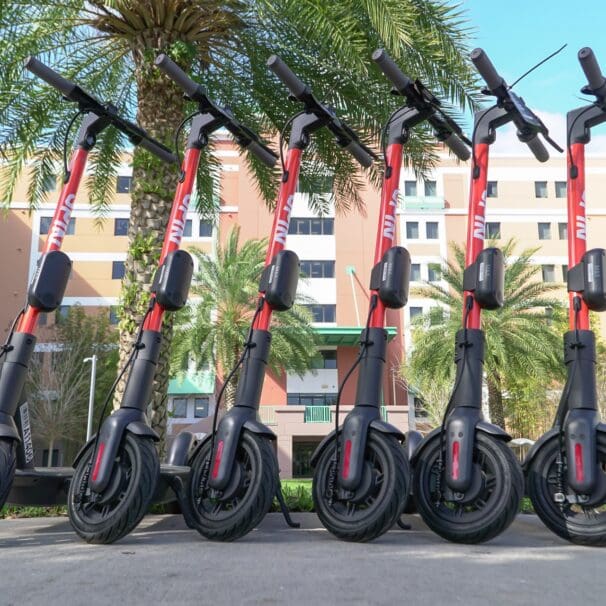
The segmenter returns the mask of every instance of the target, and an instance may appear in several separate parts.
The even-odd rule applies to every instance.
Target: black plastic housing
[[[464,276],[464,290],[473,292],[475,300],[481,308],[491,310],[497,309],[503,306],[504,300],[504,258],[501,250],[497,248],[486,248],[479,253],[474,263],[465,269]]]
[[[411,265],[411,260],[409,252],[405,248],[398,246],[394,246],[387,250],[378,264],[374,266],[371,275],[371,279],[370,288],[378,291],[379,297],[387,308],[397,309],[405,306],[408,299]]]
[[[187,299],[193,273],[193,261],[191,256],[188,252],[181,250],[176,250],[168,254],[159,269],[154,282],[154,290],[157,302],[167,311],[176,311],[185,306]]]
[[[275,311],[284,311],[289,309],[293,306],[296,294],[297,287],[300,268],[299,258],[293,251],[287,250],[282,250],[275,255],[271,262],[265,269],[262,276],[259,291],[265,293],[265,300]]]
[[[39,258],[37,269],[28,291],[28,305],[43,312],[51,312],[58,308],[62,301],[67,285],[71,271],[72,263],[66,253],[57,250],[45,253]]]
[[[606,269],[605,265],[606,251],[603,249],[591,249],[585,253],[580,263],[572,268],[568,274],[568,290],[572,292],[581,292],[584,300],[590,310],[597,311],[606,311],[606,277],[605,273]]]

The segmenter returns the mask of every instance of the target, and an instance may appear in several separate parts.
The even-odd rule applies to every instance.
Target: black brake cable
[[[288,174],[286,170],[284,156],[283,151],[284,141],[285,135],[287,130],[298,117],[307,113],[303,110],[292,115],[284,124],[280,132],[279,143],[279,152],[280,160],[282,171],[282,182],[286,182],[288,179]]]
[[[574,126],[579,118],[580,118],[586,113],[591,110],[595,107],[599,107],[598,102],[593,102],[576,115],[569,128],[567,134],[567,150],[569,158],[570,166],[570,177],[574,179],[578,176],[578,169],[574,162],[572,154],[572,146],[570,143],[570,139]]]
[[[23,307],[14,319],[10,328],[8,336],[4,344],[0,348],[0,358],[13,349],[13,348],[10,344],[16,328],[17,324],[21,318],[25,314],[26,307]]]
[[[472,137],[471,139],[472,143],[471,147],[472,159],[472,175],[475,180],[480,176],[478,171],[477,158],[475,152],[475,137],[479,126],[482,121],[489,113],[489,112],[498,107],[498,104],[495,104],[484,111],[477,121],[474,122],[474,126],[472,132]]]
[[[528,75],[542,65],[558,54],[562,51],[567,47],[567,43],[560,47],[560,48],[543,59],[531,68],[524,73],[518,78],[512,84],[507,87],[507,91],[511,89],[518,83]]]
[[[79,110],[71,119],[69,123],[64,137],[63,148],[63,166],[64,172],[63,181],[65,185],[69,181],[71,174],[68,164],[68,153],[69,135],[72,128],[76,120],[86,112]]]
[[[340,457],[339,422],[340,402],[343,390],[347,382],[354,371],[360,363],[370,343],[368,339],[368,332],[372,315],[378,303],[378,294],[373,294],[370,301],[370,306],[365,325],[364,334],[365,338],[360,344],[360,351],[356,359],[346,374],[338,389],[335,407],[335,452],[329,473],[328,484],[328,497],[331,503],[334,497],[336,479]]]
[[[174,139],[174,144],[175,154],[177,158],[177,162],[179,173],[179,180],[182,181],[185,175],[182,169],[182,158],[179,145],[179,139],[182,131],[186,124],[199,114],[201,113],[199,109],[184,118],[177,128],[175,132]]]

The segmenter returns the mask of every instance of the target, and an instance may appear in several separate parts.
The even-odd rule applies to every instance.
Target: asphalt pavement
[[[110,547],[83,544],[72,531],[67,518],[0,520],[0,605],[137,605],[189,604],[204,605],[274,604],[313,605],[319,604],[494,605],[603,605],[606,594],[606,550],[571,545],[550,533],[535,516],[520,515],[509,530],[487,544],[468,546],[447,543],[428,530],[417,516],[409,517],[413,530],[395,529],[369,544],[351,544],[338,541],[325,531],[314,514],[293,514],[303,527],[297,530],[288,528],[279,514],[270,514],[255,532],[232,544],[211,543],[186,527],[180,516],[147,516],[134,533]]]

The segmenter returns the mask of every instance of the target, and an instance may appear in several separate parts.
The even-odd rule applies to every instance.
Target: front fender
[[[522,464],[522,467],[525,473],[526,473],[531,464],[533,460],[536,456],[539,450],[545,443],[558,436],[560,432],[560,430],[556,428],[552,428],[544,434],[532,445],[527,454]]]
[[[325,436],[316,448],[314,452],[310,458],[310,462],[311,466],[315,468],[316,465],[319,458],[331,440],[333,440],[338,431],[333,430]],[[340,427],[338,432],[339,436],[342,432],[342,429]]]

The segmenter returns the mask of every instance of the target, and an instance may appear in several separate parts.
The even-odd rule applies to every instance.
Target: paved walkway
[[[74,605],[194,604],[198,605],[279,604],[377,604],[394,605],[489,604],[570,606],[604,605],[606,598],[606,550],[572,546],[548,532],[535,516],[520,516],[506,533],[487,544],[475,546],[452,545],[431,533],[416,516],[411,518],[412,531],[394,530],[371,544],[346,544],[335,539],[322,528],[314,514],[294,514],[304,525],[299,531],[287,528],[278,514],[270,514],[257,530],[235,544],[210,543],[186,527],[179,516],[148,516],[133,534],[113,546],[90,546],[78,541],[66,518],[0,520],[0,605]]]

